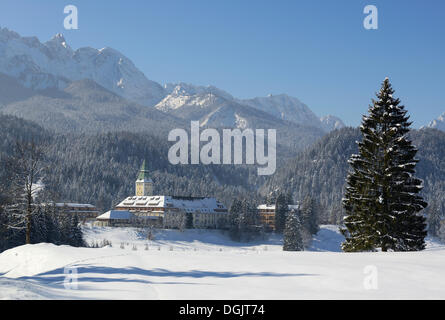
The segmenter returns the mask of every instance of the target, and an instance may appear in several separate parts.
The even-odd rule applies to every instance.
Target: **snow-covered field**
[[[342,238],[335,226],[323,226],[315,238],[309,252],[282,252],[280,239],[274,236],[269,239],[247,244],[241,244],[231,241],[219,231],[189,230],[182,232],[171,230],[157,230],[153,241],[144,240],[144,234],[133,228],[85,228],[84,232],[88,242],[99,242],[105,239],[112,242],[112,246],[101,248],[77,248],[47,244],[26,245],[8,250],[0,254],[0,299],[445,299],[445,246],[430,240],[426,251],[406,253],[342,253],[339,249]],[[77,274],[77,282],[70,281]]]

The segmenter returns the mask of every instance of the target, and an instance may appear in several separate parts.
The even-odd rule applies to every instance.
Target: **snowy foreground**
[[[234,243],[218,231],[189,230],[182,232],[171,230],[156,231],[154,241],[146,241],[135,228],[85,228],[85,235],[89,243],[106,239],[112,242],[112,246],[101,248],[77,248],[47,244],[26,245],[8,250],[0,254],[0,299],[445,299],[445,246],[429,240],[427,251],[411,253],[361,253],[349,254],[340,252],[339,248],[342,238],[334,226],[323,226],[314,240],[310,251],[300,252],[282,252],[281,239],[273,237],[264,241],[246,244]],[[77,283],[70,281],[73,271],[77,273]],[[367,285],[372,275],[371,287]]]

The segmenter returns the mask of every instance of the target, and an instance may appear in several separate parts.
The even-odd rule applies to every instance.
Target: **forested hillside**
[[[140,105],[126,100],[114,93],[107,90],[93,81],[88,79],[72,82],[69,86],[62,90],[52,88],[38,91],[33,91],[0,74],[0,85],[11,90],[1,90],[0,105],[0,112],[20,117],[37,123],[45,128],[53,130],[60,133],[77,132],[93,133],[124,130],[136,132],[150,132],[151,134],[167,136],[169,130],[179,127],[187,127],[188,123],[152,108]],[[20,95],[23,99],[17,99]]]
[[[310,195],[318,200],[322,208],[321,222],[328,223],[339,223],[343,214],[341,200],[344,194],[345,180],[349,168],[348,161],[351,155],[358,152],[356,141],[361,139],[360,130],[353,128],[345,128],[331,132],[312,147],[301,153],[287,164],[278,169],[275,175],[271,176],[270,180],[262,186],[261,193],[265,195],[277,189],[292,193],[294,200],[303,199],[306,195]],[[418,177],[424,180],[424,189],[422,193],[427,200],[435,199],[444,210],[445,204],[445,152],[442,148],[445,144],[445,133],[434,129],[423,129],[421,130],[413,130],[410,134],[414,144],[418,147],[417,157],[420,161],[416,168]]]
[[[255,166],[211,165],[171,165],[167,158],[170,142],[147,133],[118,132],[91,134],[62,134],[49,131],[30,121],[7,115],[0,115],[0,158],[8,155],[17,139],[34,139],[47,144],[46,160],[48,168],[43,179],[47,192],[54,200],[93,203],[103,210],[109,209],[126,197],[134,193],[134,182],[141,163],[145,158],[154,182],[154,192],[160,194],[206,196],[213,196],[220,199],[229,207],[235,197],[242,196],[263,200],[272,190],[281,190],[292,193],[294,200],[304,199],[309,194],[321,204],[321,222],[338,223],[343,215],[341,204],[350,155],[357,152],[356,141],[360,139],[359,129],[345,128],[332,132],[285,164],[279,165],[275,174],[270,177],[258,176]],[[428,199],[435,199],[443,209],[445,200],[445,151],[442,146],[445,145],[445,133],[434,129],[422,129],[411,133],[414,144],[419,148],[417,174],[424,182],[423,195]]]
[[[46,192],[55,200],[92,203],[102,210],[109,209],[129,195],[134,194],[134,183],[141,163],[145,159],[154,181],[154,192],[160,194],[204,196],[216,196],[229,206],[233,198],[248,192],[249,197],[257,197],[254,186],[259,185],[262,178],[257,176],[256,168],[244,166],[212,165],[207,166],[187,165],[171,165],[167,159],[168,149],[171,143],[147,133],[120,132],[97,134],[58,134],[46,130],[32,122],[8,115],[1,115],[0,120],[2,127],[0,134],[0,156],[4,158],[11,152],[16,140],[35,140],[47,144],[46,159],[47,168],[43,178]]]

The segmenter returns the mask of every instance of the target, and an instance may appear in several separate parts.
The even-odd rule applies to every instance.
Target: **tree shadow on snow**
[[[196,283],[174,282],[155,282],[148,280],[152,277],[163,277],[192,278],[196,279],[203,278],[227,278],[250,277],[289,277],[316,276],[318,274],[291,273],[257,272],[238,272],[216,271],[197,270],[183,271],[173,271],[166,269],[159,268],[147,270],[135,267],[123,268],[102,267],[86,265],[75,266],[77,270],[77,275],[79,283],[84,282],[117,282],[153,284],[198,284]],[[65,268],[60,268],[33,276],[17,278],[21,280],[30,280],[50,284],[62,284],[72,275],[64,273]],[[120,277],[107,277],[107,276],[117,275]],[[94,274],[102,275],[104,276],[93,276]]]

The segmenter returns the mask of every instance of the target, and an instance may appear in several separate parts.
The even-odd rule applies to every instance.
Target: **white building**
[[[127,210],[142,220],[155,218],[159,220],[158,224],[168,228],[178,227],[180,216],[188,214],[192,214],[193,218],[193,224],[195,228],[217,228],[224,224],[226,219],[228,210],[224,205],[215,198],[201,197],[192,197],[166,196],[160,195],[158,196],[136,196],[128,197],[116,206],[116,210]]]
[[[152,195],[153,183],[149,176],[145,166],[145,160],[136,180],[136,195],[128,197],[121,202],[116,206],[115,210],[125,210],[131,213],[139,222],[144,221],[151,224],[155,220],[157,225],[168,228],[177,228],[186,214],[191,214],[193,218],[193,226],[196,228],[218,228],[223,226],[227,221],[227,217],[228,211],[224,204],[212,197],[194,197],[180,196]]]
[[[133,216],[129,211],[123,210],[111,210],[97,217],[96,220],[95,225],[100,226],[106,226],[125,225],[129,225],[133,218]]]
[[[79,221],[83,223],[95,220],[100,213],[94,205],[89,204],[73,203],[67,202],[59,203],[52,202],[48,203],[44,203],[43,206],[50,207],[54,207],[54,209],[60,213],[64,214],[77,215]]]

